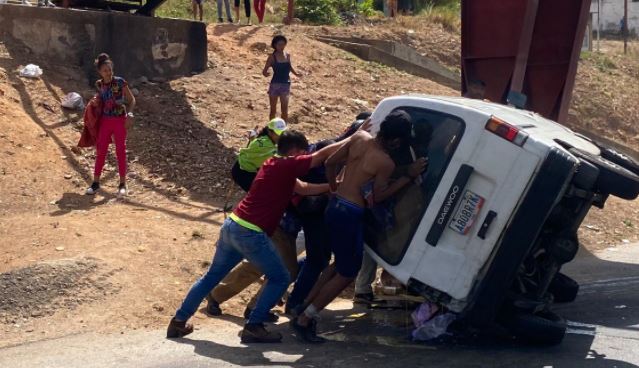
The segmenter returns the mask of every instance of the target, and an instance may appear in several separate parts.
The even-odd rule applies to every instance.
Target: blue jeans
[[[328,229],[325,223],[323,212],[316,214],[306,214],[300,216],[305,237],[306,258],[304,263],[300,269],[295,285],[287,301],[287,308],[294,308],[304,301],[317,281],[321,273],[329,264],[331,257],[331,250],[329,245]]]
[[[338,274],[346,278],[355,278],[360,270],[362,263],[363,252],[364,208],[343,198],[336,196],[331,199],[326,210],[326,223],[330,231],[330,246],[335,258],[335,266]]]
[[[213,260],[206,274],[193,285],[175,316],[178,320],[186,321],[195,313],[200,304],[209,292],[242,260],[246,259],[260,270],[265,276],[267,281],[252,313],[249,318],[248,323],[262,323],[266,321],[269,312],[282,297],[290,282],[290,275],[270,239],[266,233],[253,231],[240,225],[228,218],[224,223],[220,231],[220,235]]]

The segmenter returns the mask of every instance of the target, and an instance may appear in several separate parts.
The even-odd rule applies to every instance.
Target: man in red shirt
[[[294,193],[305,195],[316,195],[328,191],[328,184],[309,184],[301,181],[297,178],[304,175],[312,168],[322,165],[327,158],[339,149],[343,143],[333,144],[310,155],[305,154],[309,143],[302,133],[287,130],[280,137],[278,144],[278,154],[263,163],[248,193],[222,226],[214,257],[208,272],[194,284],[169,324],[167,331],[167,338],[181,337],[193,332],[193,325],[187,322],[210,291],[242,260],[246,259],[254,265],[266,276],[267,282],[241,334],[242,342],[280,342],[283,335],[265,329],[264,324],[268,319],[270,311],[281,298],[289,284],[290,276],[270,239]]]

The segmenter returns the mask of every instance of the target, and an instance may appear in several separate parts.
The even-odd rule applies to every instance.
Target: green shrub
[[[335,5],[336,0],[297,0],[296,3],[296,11],[295,9],[296,16],[305,22],[313,24],[335,24],[339,23],[339,16],[337,10],[336,3]]]
[[[374,0],[364,0],[357,4],[357,11],[358,13],[368,17],[374,15],[377,11],[375,7]]]

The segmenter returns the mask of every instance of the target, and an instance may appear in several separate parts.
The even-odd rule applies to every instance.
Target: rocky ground
[[[59,104],[64,94],[75,91],[90,98],[92,77],[66,65],[51,65],[15,45],[0,43],[0,224],[0,302],[0,346],[88,330],[113,332],[164,326],[190,286],[209,264],[225,205],[236,203],[238,195],[227,174],[237,149],[246,143],[246,130],[266,123],[268,110],[267,81],[261,74],[271,37],[278,32],[286,32],[294,64],[305,76],[294,80],[291,107],[292,126],[317,139],[335,136],[347,126],[358,112],[371,109],[385,96],[414,92],[453,95],[453,90],[384,66],[364,62],[347,53],[313,40],[313,34],[360,34],[403,41],[454,69],[459,49],[459,37],[442,26],[405,24],[399,22],[351,27],[261,27],[209,26],[209,67],[203,74],[166,81],[130,80],[138,99],[135,124],[128,138],[130,196],[124,199],[113,196],[117,185],[116,161],[110,156],[105,172],[104,191],[94,198],[82,195],[91,177],[94,154],[90,149],[76,155],[70,150],[80,136],[79,113],[63,110]],[[636,63],[610,56],[617,67],[612,75],[601,72],[594,57],[583,62],[584,70],[592,71],[592,79],[580,73],[576,95],[576,125],[605,127],[606,120],[589,120],[590,115],[578,106],[595,95],[600,110],[608,109],[620,119],[616,129],[629,139],[620,141],[633,145],[632,131],[636,110],[622,110],[632,104],[635,88],[630,82],[637,71]],[[592,210],[581,232],[582,241],[592,250],[639,239],[639,203],[611,199],[604,210]],[[37,81],[18,77],[19,66],[37,62],[45,71]],[[239,316],[252,289],[222,307],[231,314]],[[198,324],[215,324],[199,313],[196,318]],[[586,91],[609,91],[611,98]]]

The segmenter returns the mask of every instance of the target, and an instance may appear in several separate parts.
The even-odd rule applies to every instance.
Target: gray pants
[[[372,284],[376,278],[377,270],[377,264],[370,255],[366,252],[364,252],[362,266],[359,272],[355,282],[355,293],[358,294],[373,293]]]
[[[223,19],[222,14],[222,2],[224,1],[224,5],[226,12],[227,19],[229,20],[233,19],[232,18],[229,0],[221,0],[217,0],[217,9],[218,19]]]

